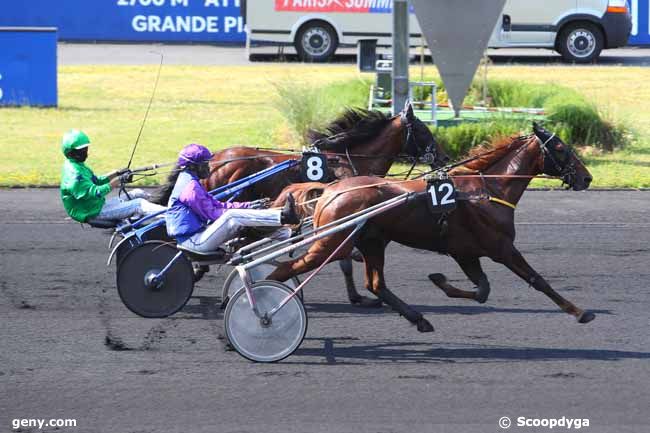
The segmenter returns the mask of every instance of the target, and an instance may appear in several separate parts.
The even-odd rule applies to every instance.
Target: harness
[[[516,209],[516,205],[507,201],[494,197],[490,196],[488,198],[489,201],[497,203],[508,207],[513,209],[514,210]]]
[[[570,159],[571,154],[575,155],[575,151],[566,144],[563,158],[565,161],[569,158],[569,163],[561,163],[553,151],[549,149],[549,144],[557,135],[553,133],[544,141],[535,135],[539,144],[543,167],[543,172],[549,174],[549,176],[535,175],[484,175],[482,172],[477,175],[460,175],[451,177],[481,177],[486,193],[481,194],[477,197],[464,197],[458,199],[467,200],[487,200],[510,208],[515,210],[517,205],[500,198],[491,195],[485,178],[514,178],[531,179],[535,178],[554,179],[558,179],[562,180],[562,185],[566,184],[568,189],[573,181],[577,172],[574,161]],[[458,166],[479,158],[487,154],[492,151],[489,151],[453,165]],[[516,153],[520,152],[526,147],[522,146]]]

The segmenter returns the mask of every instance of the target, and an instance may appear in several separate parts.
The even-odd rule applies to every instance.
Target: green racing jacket
[[[105,197],[111,190],[109,178],[105,176],[96,177],[91,169],[83,163],[67,158],[63,166],[61,183],[60,188],[61,197],[66,212],[75,220],[81,222],[85,222],[99,214],[105,202]]]

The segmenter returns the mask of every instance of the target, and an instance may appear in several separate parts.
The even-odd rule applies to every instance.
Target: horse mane
[[[182,171],[178,165],[175,165],[174,168],[169,175],[167,179],[167,183],[162,186],[154,193],[150,199],[151,203],[152,202],[166,207],[170,197],[178,177],[181,172]]]
[[[392,121],[391,117],[384,113],[376,110],[368,110],[360,108],[348,108],[337,118],[321,130],[310,130],[307,135],[309,142],[316,145],[321,149],[341,153],[352,147],[356,144],[364,143],[372,140],[377,137],[388,124]]]
[[[462,165],[452,170],[451,173],[456,174],[469,171],[480,172],[485,171],[511,151],[514,147],[518,147],[526,143],[531,136],[525,136],[514,135],[498,138],[492,142],[480,144],[470,149],[465,158],[477,158]]]

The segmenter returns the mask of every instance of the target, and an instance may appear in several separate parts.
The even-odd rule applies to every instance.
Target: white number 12
[[[435,186],[432,186],[429,191],[431,196],[432,202],[434,206],[438,206],[438,205],[442,206],[451,204],[455,203],[455,199],[451,198],[454,190],[452,185],[448,183],[443,183],[439,185],[437,192]],[[446,194],[442,198],[439,205],[438,200],[437,194],[438,192],[442,194],[446,189]]]

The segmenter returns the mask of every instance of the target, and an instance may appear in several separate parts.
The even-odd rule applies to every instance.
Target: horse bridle
[[[414,128],[415,118],[414,120],[406,122],[406,137],[401,150],[401,155],[405,155],[410,158],[414,158],[414,165],[418,162],[431,166],[434,164],[437,158],[437,150],[435,144],[435,140],[432,140],[426,147],[423,154],[419,154],[419,149],[417,145]]]
[[[409,120],[404,115],[400,114],[401,122],[406,125],[405,139],[399,153],[395,158],[403,158],[413,160],[413,165],[409,171],[409,175],[418,162],[431,166],[433,166],[438,157],[435,139],[425,147],[424,154],[420,154],[416,141],[414,124],[417,119]],[[352,160],[348,146],[345,149],[345,155],[352,170],[355,177],[359,174]],[[319,145],[321,141],[330,140],[337,136],[323,137],[311,144],[310,148],[317,152],[321,152]]]
[[[563,183],[570,187],[573,185],[577,173],[575,164],[573,160],[571,160],[570,156],[575,154],[574,150],[569,146],[565,144],[563,153],[565,162],[568,158],[568,163],[559,161],[557,156],[554,151],[548,148],[549,143],[557,136],[554,132],[544,143],[539,137],[537,137],[540,143],[540,148],[543,160],[543,172],[549,175],[560,177]]]
[[[426,146],[423,154],[419,154],[419,149],[416,142],[414,120],[410,121],[406,119],[405,126],[406,126],[405,139],[397,158],[404,157],[407,159],[412,159],[413,163],[406,177],[408,177],[417,164],[419,162],[426,165],[433,166],[438,156],[434,140]],[[351,158],[348,148],[346,146],[345,153],[349,163],[353,171],[354,176],[358,175],[357,170]],[[406,118],[405,116],[400,116],[403,123]]]

